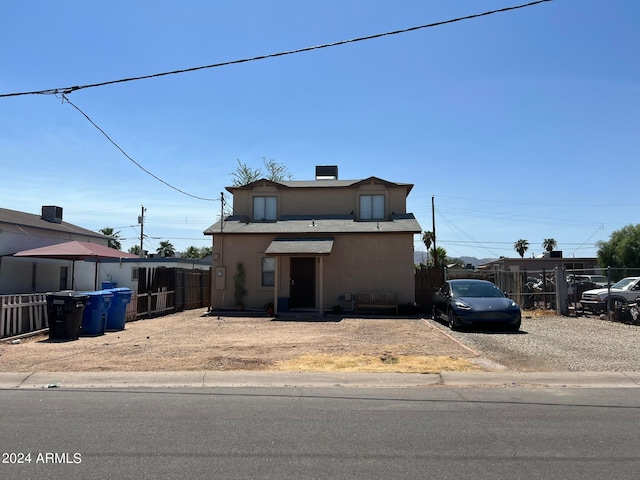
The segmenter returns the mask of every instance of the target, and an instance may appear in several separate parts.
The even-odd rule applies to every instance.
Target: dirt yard
[[[444,371],[466,371],[487,369],[474,351],[463,346],[443,331],[420,319],[326,319],[322,321],[208,316],[205,310],[192,310],[163,317],[127,323],[125,330],[94,337],[83,337],[74,341],[50,341],[48,334],[0,343],[0,371],[8,372],[75,371],[124,371],[263,370],[392,372],[432,373]]]

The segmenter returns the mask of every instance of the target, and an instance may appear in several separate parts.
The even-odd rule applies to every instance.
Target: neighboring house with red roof
[[[110,237],[63,221],[61,207],[53,206],[43,206],[40,215],[0,208],[0,294],[43,292],[71,288],[72,261],[11,257],[15,252],[73,241],[89,242],[107,246]]]
[[[349,309],[357,293],[394,293],[399,305],[414,304],[413,236],[421,233],[421,228],[413,214],[406,212],[406,201],[413,184],[391,182],[377,177],[354,180],[338,180],[336,167],[329,167],[330,175],[319,177],[318,172],[326,173],[327,166],[316,167],[316,180],[276,182],[264,179],[242,186],[226,187],[233,196],[233,214],[209,227],[204,233],[213,237],[213,254],[212,309],[234,308],[234,277],[237,273],[237,264],[241,262],[246,273],[244,306],[253,310],[272,302],[279,310],[298,309],[324,312],[336,305]]]

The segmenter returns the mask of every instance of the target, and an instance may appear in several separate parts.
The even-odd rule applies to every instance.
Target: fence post
[[[608,265],[607,270],[608,286],[607,307],[607,317],[608,321],[611,321],[611,267],[609,266]]]
[[[559,315],[566,316],[568,313],[568,309],[567,305],[568,301],[568,294],[566,277],[566,273],[564,269],[559,267],[554,267],[555,272],[556,284],[555,292],[556,296],[556,314]]]

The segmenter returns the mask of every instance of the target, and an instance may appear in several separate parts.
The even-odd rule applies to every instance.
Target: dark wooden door
[[[290,299],[289,303],[290,308],[315,308],[315,258],[311,257],[292,257],[290,265],[291,276],[290,281]]]

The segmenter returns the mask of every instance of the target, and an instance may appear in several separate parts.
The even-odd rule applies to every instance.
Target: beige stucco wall
[[[393,187],[373,181],[356,187],[344,188],[319,187],[315,188],[280,188],[271,184],[258,185],[251,189],[239,189],[234,192],[233,201],[233,210],[235,215],[248,215],[251,219],[252,211],[252,197],[270,195],[278,197],[278,215],[325,215],[334,214],[347,215],[354,211],[357,216],[359,209],[359,194],[384,194],[386,199],[385,204],[385,217],[389,218],[392,212],[399,214],[406,213],[406,187]]]
[[[346,293],[371,292],[396,292],[399,304],[413,304],[414,298],[413,234],[409,233],[381,233],[377,234],[334,234],[334,245],[330,255],[316,258],[316,308],[330,309],[334,305],[341,305],[340,297]],[[213,308],[234,308],[234,276],[236,272],[236,263],[242,260],[246,273],[246,288],[248,292],[244,302],[245,308],[260,309],[274,298],[274,288],[261,286],[261,266],[265,251],[276,235],[229,234],[214,235],[214,271],[220,267],[224,268],[224,276],[213,282],[212,301]],[[280,257],[278,263],[278,297],[289,297],[289,257]],[[323,299],[318,298],[322,279]]]

